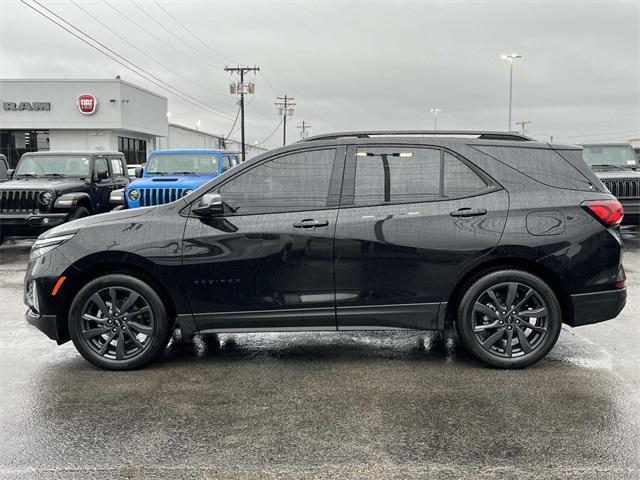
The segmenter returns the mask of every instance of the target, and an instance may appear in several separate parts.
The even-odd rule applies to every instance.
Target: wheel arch
[[[70,267],[64,274],[67,278],[58,298],[56,317],[59,345],[71,339],[68,328],[68,314],[75,295],[86,283],[101,276],[111,274],[123,274],[132,276],[148,284],[160,297],[167,311],[171,327],[175,322],[178,311],[175,300],[162,280],[163,276],[156,265],[142,257],[136,256],[123,252],[120,258],[112,252],[105,256],[105,251],[85,258]]]
[[[490,259],[473,267],[464,274],[455,284],[448,296],[447,306],[445,318],[448,323],[454,321],[458,306],[465,292],[471,284],[479,278],[494,271],[508,269],[516,269],[526,271],[539,277],[547,283],[556,295],[561,306],[563,321],[570,318],[570,306],[569,295],[560,278],[552,271],[539,263],[527,258],[514,256]]]

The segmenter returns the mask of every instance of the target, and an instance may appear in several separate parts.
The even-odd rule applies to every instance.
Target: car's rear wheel
[[[77,294],[72,303],[69,316],[69,329],[72,340],[77,349],[88,361],[102,368],[116,370],[125,370],[139,367],[151,361],[165,346],[168,333],[168,322],[166,310],[159,296],[149,285],[137,278],[128,275],[114,274],[100,277],[90,282]]]
[[[501,368],[521,368],[536,362],[545,356],[555,344],[560,333],[562,321],[561,310],[557,297],[549,285],[536,275],[521,270],[501,270],[486,274],[472,283],[460,302],[456,323],[459,334],[466,348],[476,357],[489,365]]]

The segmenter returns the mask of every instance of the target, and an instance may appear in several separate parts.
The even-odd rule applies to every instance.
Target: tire
[[[169,323],[165,307],[157,293],[148,285],[140,279],[125,274],[112,274],[100,277],[90,282],[78,292],[71,305],[68,320],[70,336],[78,352],[88,361],[99,367],[110,370],[127,370],[141,367],[154,359],[165,346],[168,335]],[[111,308],[115,302],[116,308]]]
[[[71,221],[90,216],[90,212],[87,208],[83,207],[77,207],[70,215],[68,221]]]
[[[547,283],[537,276],[521,270],[510,269],[490,272],[474,281],[463,296],[458,307],[456,322],[458,332],[466,349],[474,356],[490,366],[501,368],[523,368],[540,360],[552,349],[558,338],[562,323],[562,311],[556,295]]]

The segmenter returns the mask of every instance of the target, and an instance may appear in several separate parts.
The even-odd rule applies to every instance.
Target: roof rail
[[[326,134],[311,136],[298,142],[305,142],[321,140],[332,140],[342,138],[369,138],[378,136],[474,136],[479,139],[492,140],[534,141],[536,140],[528,136],[513,132],[491,131],[448,130],[417,130],[395,131],[358,131]]]

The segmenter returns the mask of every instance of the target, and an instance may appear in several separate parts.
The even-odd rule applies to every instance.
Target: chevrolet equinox
[[[583,161],[581,147],[541,143],[512,132],[354,132],[317,136],[268,152],[229,170],[188,195],[167,204],[108,213],[63,224],[41,235],[32,247],[25,285],[26,319],[60,344],[70,340],[87,360],[105,369],[123,370],[142,366],[158,355],[178,327],[186,338],[198,333],[278,331],[443,330],[453,322],[466,349],[484,363],[501,368],[525,367],[543,358],[555,344],[563,322],[573,327],[615,318],[625,305],[626,293],[619,228],[623,215],[622,207]]]

